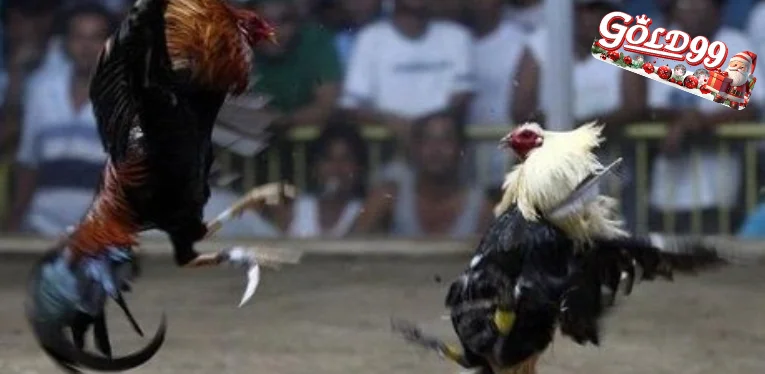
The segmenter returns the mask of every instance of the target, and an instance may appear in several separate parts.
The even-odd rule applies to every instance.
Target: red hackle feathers
[[[131,247],[137,244],[136,234],[141,229],[134,221],[134,213],[131,209],[125,195],[125,188],[134,187],[142,183],[147,175],[141,159],[137,158],[116,165],[109,160],[104,170],[101,188],[85,217],[68,239],[67,245],[73,255],[74,260],[83,256],[94,255],[102,251],[108,246]]]
[[[269,37],[269,35],[258,36],[260,32],[274,32],[252,12],[233,8],[220,0],[170,0],[165,12],[165,30],[168,52],[173,64],[173,69],[190,69],[193,79],[199,83],[213,89],[240,94],[248,88],[252,57],[251,46],[258,40]]]

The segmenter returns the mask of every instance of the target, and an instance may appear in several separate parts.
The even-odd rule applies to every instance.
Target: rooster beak
[[[509,144],[511,137],[511,135],[509,134],[500,139],[500,141],[498,145],[498,149],[503,150],[509,149]]]

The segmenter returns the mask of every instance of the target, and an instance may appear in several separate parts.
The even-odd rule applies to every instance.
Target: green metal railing
[[[716,143],[717,151],[720,156],[729,156],[734,148],[742,150],[744,165],[744,192],[745,210],[750,213],[757,205],[760,187],[757,182],[758,159],[757,144],[765,138],[765,126],[754,123],[722,125],[716,131]],[[635,163],[633,167],[635,174],[636,205],[635,220],[639,232],[647,232],[649,228],[649,178],[651,169],[649,163],[651,147],[667,135],[666,125],[659,123],[638,123],[625,127],[624,137],[634,145]],[[280,177],[281,157],[279,150],[271,149],[266,156],[266,168],[256,163],[255,158],[245,158],[235,162],[236,156],[222,151],[219,158],[224,170],[239,169],[242,179],[242,187],[247,188],[254,186],[257,180],[277,181]],[[308,160],[307,145],[318,136],[320,129],[316,127],[302,127],[292,130],[289,137],[293,146],[292,159],[292,174],[291,179],[300,189],[308,184]],[[367,126],[362,128],[362,135],[369,142],[370,160],[370,170],[374,171],[383,163],[383,145],[392,140],[392,133],[386,128],[379,126]],[[507,133],[509,126],[474,126],[467,129],[468,137],[473,144],[489,143],[494,144]],[[718,210],[718,231],[723,234],[729,234],[736,228],[732,227],[730,207],[720,206]],[[702,234],[701,211],[693,211],[691,218],[691,230],[693,234]],[[672,233],[676,222],[673,213],[663,213],[663,232]],[[479,151],[473,159],[477,166],[485,165],[488,155]],[[696,167],[699,160],[700,149],[692,148],[690,152]],[[621,153],[621,149],[608,149],[609,159],[615,158]],[[489,180],[487,174],[479,172],[477,178],[479,183]],[[618,193],[618,185],[612,184],[611,194]],[[728,181],[720,180],[721,187]],[[698,199],[698,189],[693,191]],[[265,176],[256,174],[265,171]],[[666,187],[673,190],[673,186]]]
[[[733,147],[742,147],[741,151],[743,159],[744,209],[747,214],[752,212],[757,206],[760,188],[758,184],[758,145],[765,137],[765,125],[754,123],[742,123],[740,124],[728,124],[718,127],[715,134],[718,157],[726,157],[731,154]],[[626,129],[625,136],[635,142],[636,160],[635,171],[637,187],[637,222],[639,231],[645,230],[648,226],[648,176],[650,172],[650,165],[648,164],[650,143],[659,141],[667,135],[667,129],[664,124],[652,123],[643,123],[630,126]],[[731,225],[731,214],[730,207],[718,206],[717,211],[718,231],[723,234],[728,234],[735,230]],[[700,210],[693,210],[691,217],[691,230],[693,234],[701,234],[702,219]],[[675,216],[668,212],[663,214],[664,218],[663,232],[674,232]],[[699,149],[691,149],[691,156],[694,163],[693,170],[699,171]],[[720,178],[720,189],[725,188],[728,181]],[[692,191],[698,198],[698,190]],[[674,190],[674,186],[667,186],[668,189]]]

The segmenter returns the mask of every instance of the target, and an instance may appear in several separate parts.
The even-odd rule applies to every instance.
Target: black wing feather
[[[101,53],[90,86],[90,95],[98,125],[98,130],[105,148],[112,160],[121,161],[127,152],[132,129],[143,124],[142,117],[141,99],[146,85],[150,67],[159,68],[155,61],[149,61],[156,54],[166,54],[164,34],[164,11],[167,0],[143,0],[136,3],[113,36],[108,41]]]

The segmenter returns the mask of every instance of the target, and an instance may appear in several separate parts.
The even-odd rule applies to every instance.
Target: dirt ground
[[[393,315],[418,321],[429,331],[451,338],[449,323],[441,318],[446,283],[436,283],[436,275],[449,281],[465,264],[465,258],[398,259],[369,257],[362,259],[335,258],[305,259],[302,265],[264,273],[262,284],[252,303],[241,309],[236,308],[242,289],[243,275],[231,270],[179,270],[172,267],[168,258],[149,259],[135,294],[129,296],[138,319],[150,335],[164,309],[169,319],[168,337],[163,350],[150,363],[133,372],[137,374],[246,374],[457,373],[458,369],[434,355],[403,343],[390,332],[389,318]],[[542,360],[540,373],[699,374],[759,374],[765,372],[765,267],[740,267],[723,269],[694,278],[680,277],[673,283],[640,283],[631,297],[622,300],[621,308],[607,321],[603,347],[581,347],[559,338]],[[58,369],[39,351],[29,333],[22,314],[22,288],[31,259],[0,257],[0,374],[59,373]],[[111,319],[113,344],[118,352],[126,353],[142,343],[115,309]]]

